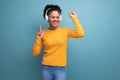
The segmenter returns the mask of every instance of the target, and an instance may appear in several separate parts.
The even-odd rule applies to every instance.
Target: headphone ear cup
[[[60,20],[62,20],[62,16],[60,14]]]
[[[48,16],[46,14],[45,17],[46,21],[48,21]]]

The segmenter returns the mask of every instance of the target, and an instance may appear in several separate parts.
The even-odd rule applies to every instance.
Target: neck
[[[51,26],[47,29],[51,30],[55,30],[59,27],[51,27]]]

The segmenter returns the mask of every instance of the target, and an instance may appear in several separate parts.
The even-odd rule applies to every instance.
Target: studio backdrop
[[[32,46],[35,40],[35,37],[36,33],[39,29],[39,25],[41,24],[43,29],[47,29],[48,27],[48,23],[44,20],[43,15],[43,10],[46,4],[56,4],[60,6],[62,10],[62,20],[60,24],[60,26],[65,27],[69,27],[73,29],[74,29],[74,26],[68,14],[69,10],[74,10],[77,12],[78,18],[83,27],[83,28],[85,32],[85,37],[76,39],[71,38],[68,40],[67,57],[67,74],[68,80],[120,80],[120,0],[0,0],[0,80],[42,80],[41,77],[41,61],[43,53],[43,49],[41,55],[39,55],[35,57],[32,55]]]

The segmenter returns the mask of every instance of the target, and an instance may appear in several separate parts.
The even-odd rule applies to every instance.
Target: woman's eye
[[[55,17],[58,18],[60,18],[60,16]]]
[[[54,19],[56,18],[57,19],[61,18],[58,16],[59,17],[52,16],[49,18]]]

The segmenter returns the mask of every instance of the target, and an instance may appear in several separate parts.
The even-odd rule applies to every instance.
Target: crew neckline
[[[60,27],[55,28],[57,29],[48,29],[50,28],[46,29],[50,31],[55,31],[59,29]]]

